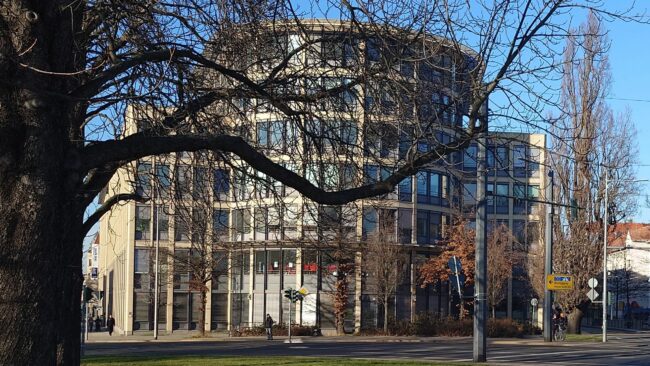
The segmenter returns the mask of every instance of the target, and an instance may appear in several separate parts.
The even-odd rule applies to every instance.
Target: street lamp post
[[[605,167],[605,175],[604,214],[604,219],[603,224],[604,229],[603,262],[603,282],[602,315],[602,342],[607,342],[607,304],[608,300],[607,281],[607,258],[608,228],[608,179],[609,171]]]
[[[154,339],[157,340],[158,338],[158,323],[159,291],[159,238],[160,234],[159,225],[159,206],[154,204],[156,208],[155,212],[156,216],[156,231],[155,254],[155,260],[154,283]]]

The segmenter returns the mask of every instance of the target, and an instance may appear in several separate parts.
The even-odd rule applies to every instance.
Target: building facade
[[[236,159],[226,161],[212,153],[179,153],[142,159],[116,174],[106,190],[106,195],[136,191],[151,199],[145,203],[130,202],[113,208],[100,222],[99,287],[104,294],[102,308],[115,317],[117,330],[126,333],[153,329],[155,246],[159,254],[159,330],[196,330],[204,302],[207,330],[230,330],[262,324],[267,313],[282,324],[288,322],[289,302],[282,296],[284,289],[305,287],[310,293],[296,307],[293,323],[317,326],[325,331],[335,329],[334,311],[337,279],[346,278],[349,304],[344,316],[346,332],[381,326],[384,310],[394,319],[408,320],[423,312],[445,316],[456,313],[455,298],[447,282],[421,287],[418,282],[417,265],[440,252],[440,241],[455,215],[467,215],[472,226],[476,192],[477,144],[471,144],[466,150],[441,158],[413,176],[405,178],[392,193],[342,206],[318,206],[292,189],[268,179]],[[399,68],[391,68],[418,90],[416,99],[426,93],[425,101],[398,100],[399,91],[387,92],[382,82],[369,80],[363,85],[343,87],[341,93],[314,107],[318,118],[302,124],[282,116],[278,111],[255,100],[236,99],[237,117],[228,118],[227,125],[244,126],[246,140],[275,160],[324,189],[341,189],[381,180],[410,155],[427,152],[434,143],[451,143],[456,137],[466,105],[461,94],[467,82],[456,62],[471,58],[471,53],[451,54],[441,51],[423,61],[401,62]],[[545,135],[501,132],[491,137],[488,148],[488,225],[508,225],[519,242],[529,246],[539,241],[538,219],[543,207],[540,192],[545,187],[544,155]],[[334,85],[344,85],[356,68],[370,68],[381,61],[382,48],[371,41],[341,35],[341,25],[314,21],[302,34],[284,33],[282,47],[297,49],[314,36],[322,40],[295,54],[295,64],[310,66],[293,87],[309,95]],[[379,238],[404,249],[405,259],[395,265],[402,274],[388,305],[377,300],[377,276],[367,270],[369,261],[392,260],[366,251],[366,242]],[[527,318],[529,296],[525,283],[515,280],[519,268],[509,281],[507,301],[499,306],[501,314],[521,319]],[[142,129],[143,114],[132,108],[128,112],[126,135]],[[208,290],[205,302],[201,297],[201,288]],[[435,130],[425,130],[422,125],[435,125]]]

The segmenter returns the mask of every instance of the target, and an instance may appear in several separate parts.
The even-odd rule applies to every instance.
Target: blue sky
[[[648,45],[650,41],[650,25],[633,24],[618,22],[607,24],[610,31],[609,37],[611,42],[610,57],[610,64],[613,83],[610,95],[609,104],[616,112],[625,110],[626,106],[630,108],[637,131],[637,142],[639,149],[638,161],[639,165],[637,172],[638,179],[650,179],[650,124],[648,120],[650,113],[650,96],[648,92],[650,85],[650,74],[647,61],[650,57],[650,49]],[[650,209],[645,206],[645,195],[650,193],[650,182],[641,182],[643,196],[639,197],[639,211],[633,220],[639,222],[650,222]]]

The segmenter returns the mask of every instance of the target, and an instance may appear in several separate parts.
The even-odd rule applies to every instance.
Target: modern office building
[[[422,288],[418,282],[417,265],[440,251],[440,241],[453,215],[467,215],[471,226],[476,190],[477,144],[472,144],[465,150],[440,159],[412,177],[407,178],[390,194],[341,206],[318,206],[293,190],[247,168],[235,158],[226,163],[213,153],[180,153],[142,159],[116,174],[102,197],[135,190],[152,199],[144,203],[130,202],[114,207],[100,222],[99,277],[103,311],[115,316],[117,329],[124,333],[153,329],[154,247],[159,246],[160,300],[158,329],[168,331],[196,329],[202,303],[199,288],[207,288],[205,327],[209,330],[227,330],[261,324],[267,313],[280,322],[288,322],[289,303],[282,295],[285,288],[306,288],[310,293],[297,306],[293,322],[318,326],[325,332],[335,329],[334,308],[337,277],[347,276],[349,295],[344,327],[349,331],[380,326],[384,307],[378,305],[374,274],[366,270],[368,261],[385,259],[366,252],[364,243],[374,239],[380,227],[382,240],[404,248],[406,260],[399,264],[400,283],[386,308],[394,318],[409,320],[422,311],[443,316],[456,312],[450,286],[445,282]],[[326,189],[339,189],[381,179],[410,155],[427,151],[435,141],[448,143],[462,124],[463,103],[460,90],[467,84],[459,65],[473,59],[470,51],[435,46],[439,53],[415,58],[391,69],[409,82],[423,100],[401,100],[382,89],[391,82],[372,82],[347,88],[334,100],[314,106],[316,119],[299,126],[272,107],[241,98],[223,109],[238,108],[225,123],[238,128],[250,143],[265,151],[268,156]],[[540,194],[544,187],[545,135],[501,132],[491,137],[488,148],[488,212],[490,225],[506,224],[520,243],[533,244],[539,240],[537,224],[541,207]],[[294,55],[293,61],[304,73],[292,86],[307,93],[334,85],[343,85],[354,68],[368,68],[381,61],[382,49],[369,38],[362,40],[342,24],[312,20],[298,33],[287,27],[281,47],[295,50],[314,36],[322,39]],[[509,297],[499,308],[504,315],[526,319],[529,298],[525,283],[517,280],[517,268],[508,286]],[[126,136],[146,126],[144,114],[135,107],[128,110]],[[435,130],[415,132],[425,124],[435,126]],[[438,45],[443,41],[433,37],[425,42]],[[196,272],[196,262],[209,269]]]

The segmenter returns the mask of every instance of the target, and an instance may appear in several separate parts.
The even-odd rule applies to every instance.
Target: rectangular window
[[[476,198],[477,186],[476,182],[464,182],[463,185],[463,204],[466,208],[471,207],[473,208],[476,204]]]
[[[534,147],[528,148],[528,177],[539,177],[539,167],[541,159],[541,154],[540,149]]]
[[[513,147],[513,173],[514,177],[526,177],[526,147],[522,145],[518,145]]]
[[[168,165],[156,165],[156,171],[155,175],[156,183],[156,192],[157,196],[162,197],[169,197],[171,182],[170,169]]]
[[[509,166],[509,150],[507,146],[499,146],[496,150],[496,167],[498,176],[508,176]]]
[[[495,197],[496,205],[496,214],[509,214],[509,183],[498,183],[496,186],[496,199]]]
[[[194,199],[207,200],[209,199],[209,185],[207,173],[207,168],[203,167],[194,167],[193,182],[193,191],[192,189]]]
[[[151,208],[148,206],[141,206],[136,206],[135,227],[135,240],[146,240],[151,238],[150,234],[151,214]]]
[[[189,241],[190,237],[189,236],[189,227],[188,222],[189,218],[189,212],[182,213],[178,213],[174,218],[174,233],[175,241]]]
[[[367,239],[368,235],[372,235],[376,232],[378,224],[378,215],[376,209],[371,207],[364,207],[363,211],[362,234],[363,239]]]
[[[223,201],[228,199],[228,195],[230,188],[229,175],[229,171],[224,169],[215,169],[214,172],[214,188],[213,186],[215,200],[216,199]]]
[[[428,211],[418,210],[417,213],[417,228],[416,226],[417,234],[417,244],[429,244],[429,232],[428,215]]]
[[[150,254],[151,250],[148,248],[144,249],[135,249],[134,272],[137,273],[148,273],[150,265]]]
[[[377,182],[379,177],[379,166],[375,165],[365,165],[364,170],[364,180],[365,184],[372,184]]]
[[[431,172],[429,176],[430,187],[429,188],[429,193],[431,197],[439,197],[441,196],[440,191],[440,175],[437,173]]]
[[[428,186],[428,175],[426,171],[421,171],[416,174],[417,192],[417,201],[420,203],[429,203]]]
[[[513,194],[514,198],[513,205],[513,214],[520,215],[526,213],[526,189],[524,184],[518,183],[513,183]]]
[[[463,167],[468,170],[472,170],[476,169],[477,165],[477,157],[478,149],[476,145],[471,145],[466,149],[464,157],[463,166]]]
[[[412,209],[399,209],[398,214],[398,227],[399,243],[404,244],[410,244],[412,240]]]
[[[153,237],[155,241],[157,238],[157,234],[159,234],[161,240],[169,240],[169,217],[166,212],[166,208],[162,206],[157,206],[154,212],[154,233]],[[158,227],[155,226],[158,225]]]
[[[136,193],[143,197],[150,197],[151,193],[151,163],[137,163],[136,182]]]
[[[530,185],[528,186],[527,197],[529,201],[528,204],[528,214],[532,214],[535,209],[539,206],[539,203],[535,201],[539,200],[539,186],[537,185]]]
[[[412,177],[407,177],[399,183],[398,192],[399,190],[399,200],[405,202],[411,202],[412,200]]]
[[[487,208],[486,206],[487,212],[488,214],[492,214],[494,213],[495,203],[495,196],[494,198],[495,192],[494,183],[487,183],[486,186],[486,202]]]
[[[243,235],[250,233],[251,229],[251,212],[247,209],[237,209],[233,211],[233,227],[235,232],[236,238],[233,240],[243,240]]]
[[[523,244],[527,243],[526,242],[526,221],[524,220],[513,220],[513,227],[512,231],[515,239],[518,243]]]
[[[176,188],[176,197],[181,198],[185,198],[190,191],[191,173],[191,167],[184,165],[180,165],[175,168]]]
[[[213,218],[213,236],[218,240],[226,240],[223,238],[227,238],[228,232],[228,217],[229,215],[227,210],[214,210],[212,218]]]

